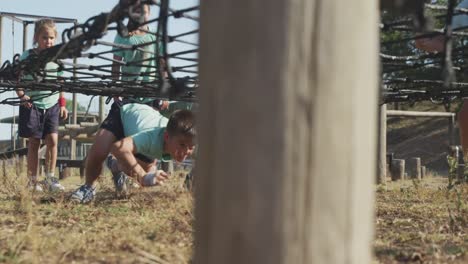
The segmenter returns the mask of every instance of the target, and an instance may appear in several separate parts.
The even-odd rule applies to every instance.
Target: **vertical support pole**
[[[101,96],[99,96],[99,123],[101,123],[104,121],[105,115],[104,117],[105,109],[104,111],[105,103],[105,97]]]
[[[28,25],[29,25],[25,20],[23,23],[23,52],[28,49]],[[20,148],[26,148],[27,146],[26,138],[22,138],[19,142],[20,144]],[[26,163],[26,157],[28,156],[24,156],[22,157],[22,161],[25,165]],[[16,136],[16,132],[15,135],[15,142],[17,141]],[[18,115],[19,117],[19,113],[18,111]]]
[[[2,50],[3,36],[3,16],[0,15],[0,62],[3,62],[2,54]]]
[[[28,22],[24,21],[23,22],[23,39],[22,48],[23,52],[27,50],[28,34]],[[22,173],[25,167],[25,164],[27,164],[27,155],[24,155],[19,157],[20,161],[20,172]],[[22,138],[19,140],[20,148],[26,148],[27,146],[27,140],[26,138]],[[15,145],[18,140],[16,132],[15,131],[14,137]],[[19,110],[18,112],[18,117],[19,115]]]
[[[76,125],[77,123],[77,97],[76,93],[73,93],[72,96],[72,124]],[[74,139],[70,136],[70,143],[69,141],[70,147],[70,154],[69,156],[71,160],[75,160],[76,158],[76,140]],[[76,81],[77,76],[76,69],[77,68],[73,67],[73,80]],[[77,64],[77,57],[73,59],[74,64]],[[78,24],[75,20],[75,26]]]
[[[377,100],[378,96],[378,14],[377,1],[301,0],[270,1],[266,0],[206,0],[201,7],[200,44],[200,113],[197,117],[200,149],[196,169],[196,213],[195,264],[267,263],[272,264],[299,263],[371,263],[371,243],[373,239],[374,185],[376,176],[378,128]]]
[[[72,124],[77,124],[77,97],[76,93],[73,93],[72,96]],[[76,158],[76,140],[74,139],[70,136],[70,158],[71,160],[75,160]],[[74,58],[74,63],[76,63],[76,58]],[[75,76],[75,71],[74,74]]]
[[[455,121],[455,115],[452,115],[452,116],[448,118],[448,126],[449,146],[453,146],[455,143],[455,135],[454,131]]]
[[[28,34],[28,24],[29,26],[28,22],[24,21],[23,22],[23,44],[22,48],[24,52],[27,48]]]
[[[379,159],[377,179],[377,184],[386,184],[387,161],[387,155],[386,157],[387,147],[386,139],[387,127],[387,105],[383,103],[380,107],[379,130]]]
[[[461,180],[464,178],[465,164],[464,158],[464,154],[462,150],[462,147],[456,146],[456,150],[457,168],[457,177],[460,181]]]

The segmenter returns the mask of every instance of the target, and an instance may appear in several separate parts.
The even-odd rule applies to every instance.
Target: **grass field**
[[[2,177],[0,192],[0,262],[13,263],[176,263],[188,263],[192,254],[193,234],[192,226],[193,219],[191,194],[182,187],[183,179],[176,173],[164,187],[153,187],[134,191],[129,199],[120,200],[115,198],[110,175],[103,177],[99,184],[97,200],[89,205],[70,204],[66,199],[71,191],[78,187],[81,180],[78,176],[69,177],[61,182],[68,190],[62,195],[32,194],[25,189],[26,183],[25,177]],[[7,175],[15,174],[7,169]]]
[[[388,183],[387,188],[378,188],[376,195],[376,237],[374,241],[374,248],[376,263],[468,263],[468,184],[458,185],[450,189],[447,188],[448,184],[447,178],[433,177],[419,182],[414,182],[410,180],[405,181]]]
[[[104,175],[99,183],[98,196],[96,201],[88,205],[70,204],[66,198],[70,192],[79,186],[81,179],[76,176],[69,177],[62,182],[68,189],[64,195],[32,194],[25,189],[26,181],[25,177],[16,177],[15,170],[7,168],[5,175],[0,169],[0,180],[2,184],[0,191],[0,262],[9,263],[191,263],[193,240],[193,200],[191,194],[182,187],[184,172],[176,172],[164,187],[157,187],[135,190],[129,199],[118,200],[114,195],[112,183],[109,175]],[[387,188],[378,187],[376,194],[376,236],[373,246],[375,255],[373,263],[468,263],[468,238],[466,233],[468,228],[468,184],[460,185],[448,190],[446,178],[432,177],[419,182],[405,181],[387,184]]]

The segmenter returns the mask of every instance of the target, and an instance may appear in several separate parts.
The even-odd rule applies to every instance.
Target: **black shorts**
[[[114,134],[118,141],[119,140],[123,139],[125,137],[124,132],[124,130],[121,118],[120,111],[121,107],[125,104],[120,101],[117,101],[112,104],[109,112],[106,118],[102,123],[100,127],[101,129],[105,129],[109,131]]]
[[[60,108],[58,104],[56,104],[48,109],[40,109],[33,105],[32,105],[31,109],[21,105],[19,111],[19,124],[18,133],[20,137],[27,138],[31,138],[44,139],[46,135],[53,133],[58,133],[59,120],[60,116]]]
[[[156,160],[145,155],[140,153],[136,153],[135,155],[134,153],[135,158],[139,159],[139,160],[144,162],[147,163],[151,163],[155,161]]]
[[[125,100],[123,101],[118,101],[113,103],[110,110],[108,115],[101,125],[100,127],[109,131],[114,134],[118,141],[125,138],[124,130],[120,112],[122,106],[128,103],[132,103],[131,101]],[[133,155],[138,159],[146,163],[152,163],[155,159],[149,157],[139,153]]]

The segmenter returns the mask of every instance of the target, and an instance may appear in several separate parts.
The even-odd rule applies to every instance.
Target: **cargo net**
[[[198,21],[199,7],[195,6],[177,10],[171,7],[169,0],[121,0],[110,12],[101,14],[90,18],[82,24],[77,24],[58,33],[57,39],[61,37],[61,43],[50,48],[45,49],[37,54],[32,53],[29,57],[20,61],[20,55],[16,54],[12,60],[5,61],[0,68],[0,93],[18,89],[50,91],[45,97],[61,91],[89,95],[114,96],[163,99],[192,102],[196,100],[196,93],[198,86]],[[131,45],[127,45],[104,41],[100,39],[112,31],[124,38],[137,28],[153,36],[152,41]],[[114,56],[115,52],[135,51],[140,50],[144,55],[139,59],[124,61],[116,60]],[[146,21],[142,14],[144,4],[153,5],[152,10],[157,9],[156,18],[151,17]],[[45,69],[46,64],[53,61],[60,66],[54,70],[56,76],[58,70],[64,74],[59,78],[52,78],[52,74]],[[112,64],[120,66],[140,68],[140,71],[130,73],[120,70],[117,76],[112,69]],[[181,32],[170,35],[167,27],[182,21],[192,26],[179,26]],[[5,98],[0,103],[13,105],[21,103],[19,98]]]
[[[380,27],[381,35],[381,51],[380,56],[382,68],[382,103],[406,101],[412,102],[416,101],[429,100],[436,103],[450,104],[453,100],[468,97],[468,84],[466,76],[468,68],[468,33],[464,30],[468,29],[468,9],[456,7],[456,0],[432,1],[432,2],[445,5],[425,4],[419,15],[407,16],[397,16],[389,12],[383,11]],[[435,43],[440,43],[439,51],[420,48],[425,43]],[[459,24],[462,20],[466,21],[464,26]]]

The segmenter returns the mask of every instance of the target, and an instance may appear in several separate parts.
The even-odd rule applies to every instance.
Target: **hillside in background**
[[[447,161],[446,157],[448,153],[449,141],[448,122],[447,118],[432,118],[410,117],[389,117],[387,121],[387,153],[394,153],[394,158],[403,159],[407,159],[413,157],[420,157],[422,165],[426,166],[428,170],[432,171],[438,174],[447,175],[448,171]],[[430,103],[431,102],[417,103],[411,106],[407,104],[400,104],[397,110],[420,111],[446,112],[443,106]],[[458,125],[455,126],[455,143],[459,145]],[[450,108],[450,112],[456,112],[460,103],[455,103]],[[391,110],[395,109],[394,104],[389,104],[387,109]]]

